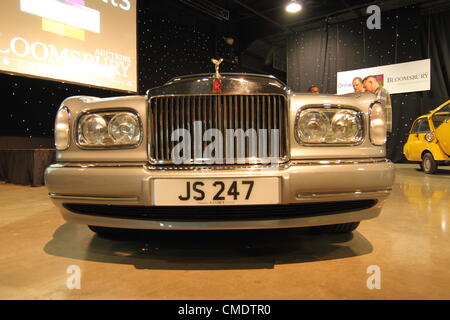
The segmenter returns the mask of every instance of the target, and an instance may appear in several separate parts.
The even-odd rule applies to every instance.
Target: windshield
[[[449,103],[432,116],[432,120],[435,128],[436,129],[444,123],[448,121],[449,121],[450,117],[450,103]]]

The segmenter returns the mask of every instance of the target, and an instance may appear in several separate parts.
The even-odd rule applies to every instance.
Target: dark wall
[[[176,76],[188,74],[209,73],[214,72],[214,66],[211,62],[211,58],[224,58],[225,62],[221,66],[221,71],[225,72],[236,70],[236,66],[230,62],[234,53],[232,47],[226,45],[222,38],[226,33],[226,24],[206,17],[200,17],[194,12],[190,11],[188,7],[184,7],[174,1],[167,1],[163,3],[141,5],[138,15],[139,38],[138,43],[140,91],[144,92],[148,89],[162,84],[171,78]]]
[[[139,94],[144,94],[150,88],[161,85],[173,77],[185,74],[204,73],[214,72],[214,66],[209,60],[214,57],[223,57],[228,58],[221,67],[221,71],[235,71],[236,67],[230,59],[233,55],[232,48],[225,45],[222,37],[224,33],[223,26],[214,21],[204,18],[180,6],[179,1],[167,0],[163,2],[149,1],[138,1],[138,38]],[[48,136],[53,136],[53,129],[56,112],[63,100],[69,96],[78,95],[89,95],[104,97],[126,95],[126,93],[64,83],[4,74],[0,73],[0,84],[2,95],[2,101],[0,109],[0,119],[4,120],[0,128],[0,136],[25,136],[29,137]]]
[[[418,8],[414,6],[388,12],[382,12],[382,30],[369,30],[366,26],[366,18],[359,19],[315,29],[300,32],[288,40],[288,85],[295,91],[306,92],[309,86],[318,85],[323,93],[336,93],[336,73],[342,71],[365,68],[431,58],[432,67],[431,72],[431,91],[392,95],[393,113],[393,131],[388,140],[387,150],[389,158],[397,162],[404,160],[402,149],[406,141],[411,124],[418,116],[426,113],[448,99],[450,94],[450,44],[449,40],[450,28],[450,11],[432,15],[422,15]]]

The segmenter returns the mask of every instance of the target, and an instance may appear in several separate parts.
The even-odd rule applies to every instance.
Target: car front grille
[[[172,96],[151,97],[149,103],[149,148],[150,162],[154,164],[173,164],[172,150],[179,141],[171,141],[172,132],[177,129],[185,129],[191,136],[190,152],[186,164],[203,164],[205,160],[203,152],[199,154],[198,149],[203,150],[212,142],[204,141],[203,136],[207,129],[218,129],[223,136],[223,143],[220,148],[223,164],[229,164],[239,160],[237,163],[255,164],[273,162],[279,163],[286,161],[287,149],[287,109],[286,98],[282,95],[259,94],[255,95],[215,95]],[[241,129],[245,132],[252,128],[256,134],[256,139],[245,138],[240,145],[236,140],[226,139],[226,129],[237,130]],[[200,140],[193,138],[200,136]]]
[[[375,200],[355,200],[351,201],[320,203],[289,204],[283,205],[259,205],[237,206],[136,206],[105,205],[87,204],[64,204],[65,208],[72,212],[80,214],[117,218],[152,220],[179,221],[219,221],[248,220],[264,220],[303,217],[308,217],[362,210],[371,208],[378,202]]]

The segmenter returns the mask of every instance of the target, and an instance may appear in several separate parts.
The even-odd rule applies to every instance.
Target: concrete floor
[[[49,199],[45,187],[34,188],[0,183],[0,299],[450,299],[450,168],[443,167],[437,175],[426,175],[416,169],[418,165],[397,165],[397,176],[394,190],[380,217],[362,223],[354,233],[349,235],[315,235],[306,229],[202,232],[159,231],[142,232],[126,235],[121,239],[108,240],[98,237],[85,226],[65,223]],[[68,268],[73,265],[81,269],[81,289],[67,289]],[[367,289],[368,267],[377,265],[381,273],[381,289]]]

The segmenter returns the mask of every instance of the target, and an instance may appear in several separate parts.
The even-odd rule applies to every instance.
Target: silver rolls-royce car
[[[159,87],[149,90],[145,96],[129,96],[103,99],[85,96],[70,97],[63,102],[57,114],[55,130],[57,161],[47,169],[45,177],[50,197],[67,221],[86,225],[99,234],[118,229],[153,229],[194,230],[310,227],[327,232],[351,232],[358,226],[360,221],[378,216],[394,182],[394,165],[384,157],[388,121],[384,108],[371,93],[351,94],[347,96],[293,93],[275,77],[255,74],[220,74],[211,74],[178,77]]]

